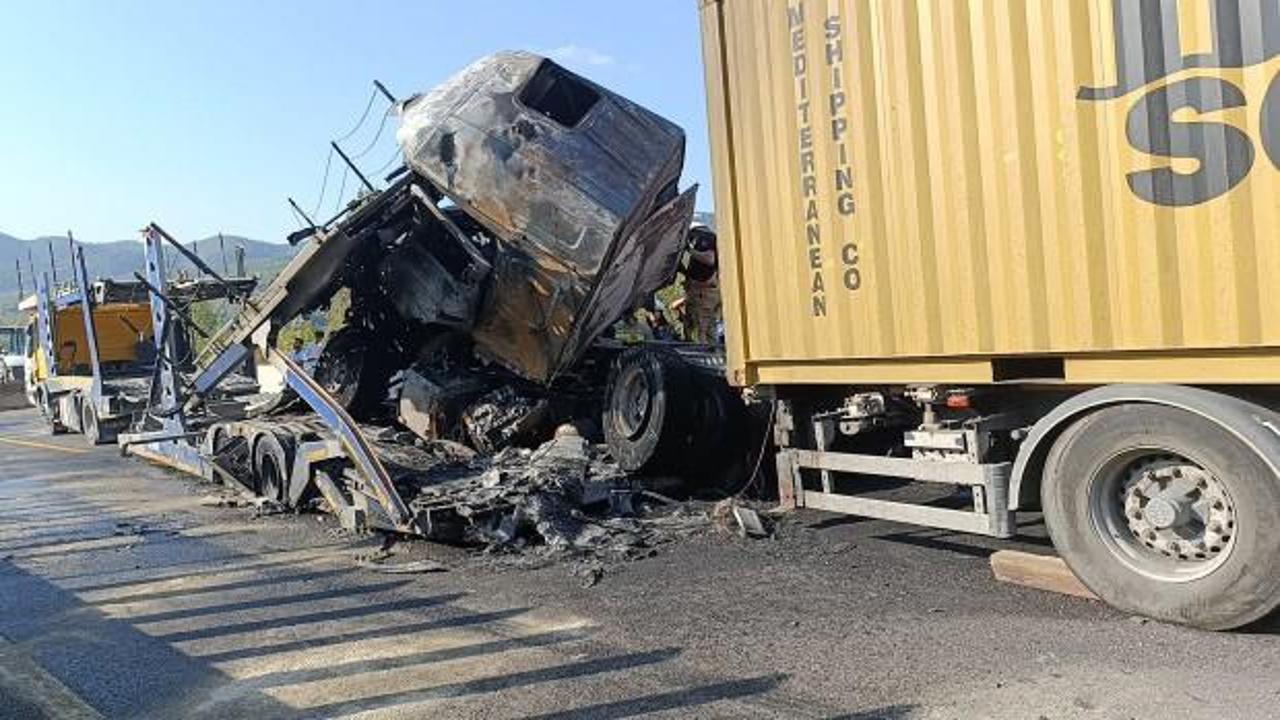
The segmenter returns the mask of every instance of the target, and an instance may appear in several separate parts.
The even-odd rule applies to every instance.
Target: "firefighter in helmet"
[[[694,342],[716,344],[721,342],[718,329],[720,323],[721,303],[718,281],[718,264],[716,235],[708,226],[696,222],[691,226],[687,240],[687,251],[682,270],[685,299],[683,310],[686,339]]]

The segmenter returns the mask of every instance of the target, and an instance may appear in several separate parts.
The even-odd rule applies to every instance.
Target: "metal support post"
[[[90,399],[95,411],[102,412],[103,385],[102,368],[100,359],[95,320],[93,314],[93,303],[84,256],[83,248],[74,245],[74,241],[69,232],[68,237],[74,249],[73,271],[81,308],[88,348],[92,380]]]
[[[45,356],[47,377],[54,377],[58,376],[58,359],[55,353],[54,342],[54,332],[50,310],[53,302],[51,294],[50,281],[47,273],[36,277],[37,328],[40,342]]]
[[[198,447],[187,441],[192,436],[183,407],[184,400],[179,375],[177,344],[169,306],[164,297],[167,275],[163,250],[165,236],[156,226],[152,225],[143,230],[147,280],[155,344],[157,349],[156,370],[153,376],[153,400],[155,396],[155,385],[159,385],[159,403],[148,410],[149,422],[158,423],[159,428],[120,435],[119,442],[124,450],[161,464],[207,478],[212,476],[210,465],[201,455]]]

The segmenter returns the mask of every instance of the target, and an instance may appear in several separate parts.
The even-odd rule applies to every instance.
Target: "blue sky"
[[[329,140],[349,131],[365,106],[375,77],[401,97],[429,88],[475,58],[499,49],[528,49],[552,55],[571,68],[679,123],[689,136],[684,182],[703,184],[699,206],[712,207],[696,0],[626,2],[551,0],[443,2],[187,1],[0,2],[0,232],[26,238],[72,230],[88,242],[136,237],[136,230],[152,219],[183,239],[203,237],[221,231],[277,242],[297,226],[284,200],[291,195],[310,212],[317,201]],[[394,153],[394,118],[361,163],[368,170],[383,165]],[[344,145],[354,153],[369,145],[385,104],[376,102],[369,123]],[[336,164],[322,215],[330,215],[341,175]]]

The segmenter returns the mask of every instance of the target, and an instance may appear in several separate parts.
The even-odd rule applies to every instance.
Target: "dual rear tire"
[[[118,433],[115,427],[110,425],[104,425],[98,416],[92,403],[84,402],[81,408],[81,426],[84,437],[88,445],[93,446],[116,443]]]
[[[295,454],[295,446],[291,438],[268,431],[259,431],[246,435],[230,430],[222,425],[215,425],[207,430],[203,449],[236,484],[249,490],[257,496],[286,505],[290,490],[289,486]]]
[[[670,349],[650,346],[625,351],[614,364],[607,386],[603,426],[606,444],[622,470],[653,476],[681,477],[690,490],[726,494],[738,489],[745,475],[746,448],[742,444],[747,422],[745,407],[717,370],[702,369]]]

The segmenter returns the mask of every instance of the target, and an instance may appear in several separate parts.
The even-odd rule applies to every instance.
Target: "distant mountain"
[[[0,232],[0,320],[11,321],[18,317],[17,306],[19,291],[17,263],[21,266],[22,290],[29,295],[35,287],[29,271],[28,252],[37,273],[50,273],[49,245],[51,241],[59,280],[71,278],[71,265],[69,248],[66,237],[40,238],[25,241]],[[87,269],[91,278],[132,279],[134,271],[141,272],[143,267],[143,248],[140,240],[122,240],[113,242],[83,243]],[[226,266],[233,274],[235,270],[235,247],[245,247],[246,268],[249,273],[264,278],[272,277],[293,255],[297,249],[286,244],[276,244],[225,234]],[[216,271],[222,272],[224,268],[218,236],[195,241],[196,253]],[[170,274],[193,273],[192,264],[170,247],[165,255]]]

